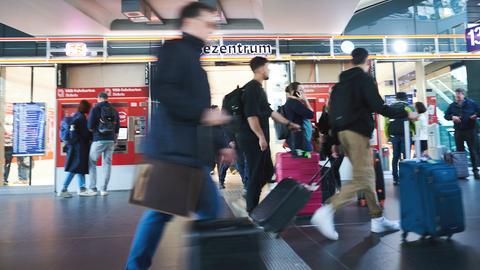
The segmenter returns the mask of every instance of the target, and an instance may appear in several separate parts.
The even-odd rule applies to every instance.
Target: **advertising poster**
[[[13,108],[13,156],[30,156],[45,155],[45,136],[46,118],[45,103],[14,103]]]
[[[429,125],[433,124],[438,123],[438,119],[436,113],[436,109],[437,103],[436,96],[427,96],[427,111],[428,115]]]

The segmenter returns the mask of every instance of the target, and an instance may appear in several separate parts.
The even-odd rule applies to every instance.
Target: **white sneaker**
[[[335,229],[334,222],[334,210],[332,206],[331,205],[327,205],[325,206],[320,208],[320,209],[316,211],[311,219],[311,224],[315,225],[320,232],[327,238],[331,240],[338,240],[339,236]]]
[[[72,198],[72,194],[67,191],[64,191],[57,194],[58,197],[67,198]]]
[[[98,195],[98,191],[94,190],[89,190],[85,192],[89,195],[87,196],[97,196]]]
[[[96,192],[90,191],[84,190],[86,191],[81,191],[77,194],[82,197],[87,197],[96,196],[97,194]]]
[[[393,221],[389,220],[384,217],[379,217],[381,218],[375,218],[371,220],[371,232],[376,233],[380,233],[392,231],[396,231],[400,230],[400,225],[399,221]]]
[[[106,196],[110,194],[106,191],[102,191],[104,190],[100,191],[100,195],[102,196]]]

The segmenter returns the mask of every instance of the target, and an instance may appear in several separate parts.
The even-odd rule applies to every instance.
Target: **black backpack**
[[[404,136],[404,122],[408,120],[408,118],[402,118],[400,119],[390,119],[390,122],[388,128],[388,133],[391,135],[397,135]],[[409,105],[403,102],[397,102],[391,105],[392,108],[399,108],[404,109],[404,108]]]
[[[281,123],[275,121],[274,123],[274,127],[277,138],[279,140],[287,139],[289,136],[290,132],[287,126]],[[285,115],[284,105],[278,107],[277,112],[286,118]]]
[[[101,106],[99,125],[98,126],[98,131],[102,134],[109,134],[114,133],[115,129],[115,123],[116,125],[115,119],[116,111],[111,105]]]
[[[332,89],[329,102],[329,121],[331,126],[334,131],[338,131],[347,128],[357,121],[358,117],[357,108],[359,104],[355,104],[359,101],[357,100],[355,91],[350,87],[350,83],[348,81],[346,82],[337,83]]]
[[[225,126],[228,132],[234,133],[238,133],[240,129],[241,123],[243,116],[243,101],[244,87],[237,86],[237,88],[225,96],[222,102],[222,109],[226,112],[231,116],[232,116],[232,120],[229,124]]]

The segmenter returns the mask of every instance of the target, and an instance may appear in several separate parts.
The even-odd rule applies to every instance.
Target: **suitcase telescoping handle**
[[[329,173],[332,168],[332,164],[329,165],[331,165],[324,175],[320,176],[319,180],[317,181],[315,181],[318,176],[321,172],[321,168],[316,172],[309,182],[307,186],[309,186],[311,190],[316,190],[321,182],[324,176]],[[330,157],[329,157],[323,166],[328,165],[326,164],[331,163],[331,161]]]

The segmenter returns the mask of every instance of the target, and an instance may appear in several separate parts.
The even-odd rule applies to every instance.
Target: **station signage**
[[[476,25],[478,26],[471,27],[466,29],[465,34],[466,38],[467,50],[469,52],[479,51],[480,49],[480,25]]]
[[[203,55],[269,55],[273,53],[273,49],[271,45],[267,44],[248,44],[236,43],[238,44],[224,45],[207,45],[203,47],[202,52]]]
[[[29,156],[44,155],[46,150],[45,147],[45,134],[46,120],[45,103],[13,103],[13,156]]]
[[[100,92],[106,92],[109,97],[119,98],[142,97],[148,96],[148,87],[144,86],[142,87],[116,87],[94,88],[57,88],[57,99],[69,98],[96,98]]]
[[[65,48],[66,52],[66,56],[73,57],[83,57],[87,56],[87,53],[88,51],[86,43],[80,42],[75,42],[73,43],[66,43],[66,47]]]

